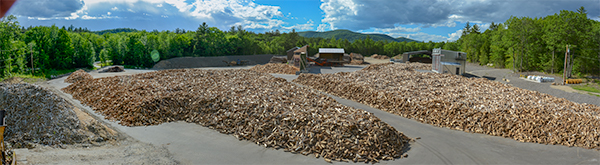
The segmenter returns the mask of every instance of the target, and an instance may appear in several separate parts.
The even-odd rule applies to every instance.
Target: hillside
[[[375,41],[385,40],[399,42],[420,42],[418,41],[403,37],[395,38],[389,36],[384,34],[366,34],[354,32],[347,30],[335,30],[333,31],[320,32],[310,31],[298,32],[299,35],[303,37],[314,38],[329,38],[334,37],[337,39],[347,39],[352,42],[353,41],[357,39],[363,39],[367,37],[368,36]]]

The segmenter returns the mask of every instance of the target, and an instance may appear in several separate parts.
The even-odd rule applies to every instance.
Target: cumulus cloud
[[[44,18],[59,17],[68,17],[72,14],[83,8],[84,4],[81,0],[57,0],[59,1],[53,0],[18,0],[14,5],[11,10],[13,14],[28,17],[40,17]]]
[[[600,3],[596,0],[532,0],[514,1],[482,0],[404,0],[400,1],[378,0],[322,0],[321,9],[324,13],[323,23],[328,25],[321,26],[329,30],[333,30],[339,28],[354,30],[362,30],[372,28],[392,28],[397,24],[403,25],[408,24],[417,24],[426,27],[455,27],[457,22],[464,22],[468,21],[481,23],[498,22],[503,22],[511,16],[541,17],[559,12],[562,10],[575,10],[581,6],[585,6],[591,18],[600,16]]]
[[[285,22],[281,20],[284,16],[278,6],[260,5],[248,0],[61,0],[57,1],[53,0],[20,0],[13,9],[13,14],[24,16],[30,19],[43,20],[107,19],[112,18],[125,18],[130,21],[135,20],[141,20],[152,21],[157,18],[177,18],[181,21],[194,22],[198,24],[202,22],[206,22],[213,26],[220,28],[227,28],[234,25],[241,25],[248,29],[269,30],[273,28],[292,28],[305,29],[314,26],[312,21],[306,24],[301,24],[285,27]],[[31,6],[37,7],[32,11]],[[109,15],[106,11],[111,11]]]
[[[285,27],[281,27],[284,29],[288,31],[291,31],[293,29],[302,31],[305,30],[310,30],[314,29],[314,21],[310,20],[308,21],[304,24],[298,24],[291,26]]]

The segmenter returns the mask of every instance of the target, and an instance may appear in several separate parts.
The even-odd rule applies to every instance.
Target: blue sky
[[[513,16],[543,17],[565,10],[575,10],[582,6],[586,8],[589,18],[600,20],[600,0],[135,0],[134,0],[18,0],[8,13],[15,15],[22,26],[30,26],[49,25],[84,27],[94,31],[117,28],[133,28],[141,30],[173,30],[177,28],[189,30],[195,30],[202,22],[225,31],[231,27],[241,25],[248,31],[260,32],[279,30],[285,32],[295,29],[297,31],[326,31],[338,29],[345,29],[365,33],[380,33],[389,35],[393,37],[406,37],[421,41],[452,41],[458,39],[466,22],[477,24],[485,30],[491,22],[501,23]]]

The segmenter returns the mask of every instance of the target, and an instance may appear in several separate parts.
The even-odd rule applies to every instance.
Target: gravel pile
[[[242,140],[248,140],[264,146],[305,155],[311,154],[317,157],[322,157],[327,161],[347,161],[376,162],[380,160],[398,158],[402,156],[410,139],[368,112],[341,105],[331,98],[312,90],[289,83],[285,79],[273,77],[269,74],[247,70],[209,70],[187,69],[185,70],[165,70],[134,75],[102,78],[75,83],[63,89],[85,104],[92,106],[94,110],[104,114],[107,118],[120,121],[121,125],[132,126],[153,125],[180,120],[199,124],[226,134],[230,134]]]
[[[93,77],[89,74],[83,70],[81,69],[79,69],[68,76],[64,81],[67,83],[75,83],[79,81],[93,79]]]
[[[269,64],[261,65],[257,65],[251,68],[250,69],[250,70],[260,72],[267,73],[286,74],[295,74],[299,69],[291,65],[275,63],[267,63]]]
[[[545,144],[555,144],[588,148],[600,149],[600,134],[597,130],[600,126],[600,120],[598,115],[600,107],[593,105],[576,103],[546,94],[514,87],[498,82],[477,78],[467,78],[455,75],[417,72],[416,68],[424,68],[423,64],[414,64],[392,64],[372,65],[362,70],[351,73],[321,74],[303,74],[293,81],[316,89],[369,105],[376,108],[429,124],[468,132],[479,133],[510,138],[523,142],[531,142]]]
[[[6,110],[6,121],[7,127],[4,136],[7,143],[16,148],[31,147],[35,144],[40,144],[54,146],[62,144],[71,144],[83,141],[87,139],[85,132],[81,128],[79,121],[72,109],[72,105],[62,98],[50,91],[37,85],[23,83],[19,84],[10,84],[0,83],[0,109]]]

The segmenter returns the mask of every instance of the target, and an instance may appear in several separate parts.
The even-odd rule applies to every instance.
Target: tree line
[[[463,34],[457,42],[460,46],[460,50],[467,53],[467,60],[482,65],[493,65],[500,68],[510,68],[517,72],[524,71],[538,71],[550,73],[561,73],[564,71],[565,55],[567,51],[567,45],[569,48],[569,56],[567,60],[567,66],[569,71],[576,75],[600,75],[600,22],[588,18],[586,9],[583,6],[576,11],[571,11],[563,10],[558,13],[544,17],[539,18],[519,17],[511,17],[503,23],[496,24],[492,22],[489,28],[482,33],[477,25],[471,26],[468,22],[463,29]]]
[[[178,57],[222,56],[231,55],[249,55],[266,54],[285,55],[286,51],[294,47],[309,45],[309,54],[316,54],[319,48],[345,48],[346,52],[360,53],[364,55],[379,54],[385,54],[391,56],[405,52],[440,47],[455,50],[459,49],[458,44],[441,42],[400,42],[374,41],[370,38],[350,42],[346,39],[305,38],[300,36],[293,30],[287,33],[282,33],[277,30],[263,33],[256,33],[245,30],[240,26],[231,27],[228,31],[222,31],[215,27],[210,27],[204,22],[194,31],[187,31],[183,29],[177,29],[173,31],[139,31],[132,29],[117,29],[95,33],[90,31],[86,28],[47,26],[21,27],[14,16],[7,16],[0,23],[0,77],[6,77],[12,74],[42,73],[48,70],[62,70],[87,67],[91,68],[96,61],[106,62],[110,61],[114,64],[150,68],[157,62],[152,60],[151,53],[156,50],[162,60]]]
[[[312,55],[318,52],[318,48],[344,48],[347,53],[358,53],[368,56],[374,54],[393,56],[409,51],[426,50],[437,48],[467,52],[467,61],[484,65],[490,64],[500,68],[508,68],[518,71],[541,71],[553,73],[562,73],[565,59],[566,46],[569,45],[571,55],[569,61],[574,74],[589,74],[600,75],[600,22],[589,19],[583,6],[577,12],[564,10],[559,13],[540,18],[512,17],[503,23],[492,23],[488,29],[481,33],[480,26],[467,23],[460,38],[454,42],[399,42],[375,41],[369,37],[355,40],[351,42],[346,39],[324,38],[307,38],[299,36],[295,30],[284,34],[278,30],[261,33],[248,31],[239,26],[233,26],[227,32],[214,27],[210,27],[204,22],[195,30],[177,29],[173,31],[138,31],[134,29],[117,29],[94,33],[85,28],[47,26],[21,27],[14,16],[6,16],[0,23],[0,78],[18,74],[35,74],[44,73],[49,70],[64,70],[87,67],[92,68],[94,62],[99,61],[105,63],[111,60],[111,64],[150,68],[157,62],[152,59],[151,52],[158,52],[160,60],[178,57],[188,57],[267,54],[284,55],[291,48],[309,45],[308,54]]]

